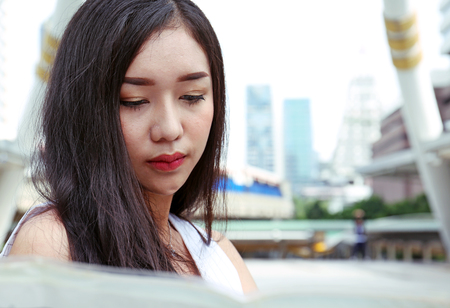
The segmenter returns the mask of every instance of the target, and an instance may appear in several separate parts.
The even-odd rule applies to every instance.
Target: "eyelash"
[[[134,110],[138,110],[142,104],[148,103],[148,101],[146,100],[140,100],[138,101],[120,101],[120,104],[126,107],[132,108]],[[201,100],[205,100],[203,95],[184,95],[179,98],[181,99],[187,101],[189,105],[192,105],[197,103]]]
[[[204,96],[202,95],[184,95],[180,97],[182,99],[188,101],[188,104],[191,105],[198,103],[200,100],[204,100]]]
[[[137,101],[120,101],[120,104],[126,107],[132,108],[134,110],[138,110],[141,106],[143,104],[148,103],[148,101],[144,100],[141,100]]]

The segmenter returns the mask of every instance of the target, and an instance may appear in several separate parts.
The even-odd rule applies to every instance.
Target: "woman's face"
[[[212,83],[210,69],[206,55],[198,43],[181,27],[174,29],[167,29],[147,41],[126,72],[125,79],[120,91],[120,117],[123,134],[132,165],[140,183],[148,193],[167,196],[172,195],[183,185],[200,158],[205,148],[210,130],[214,112]]]

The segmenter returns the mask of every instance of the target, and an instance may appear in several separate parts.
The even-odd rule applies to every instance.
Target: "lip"
[[[186,156],[187,155],[177,152],[173,154],[164,154],[151,159],[146,162],[156,169],[162,171],[171,171],[175,170],[182,165]]]

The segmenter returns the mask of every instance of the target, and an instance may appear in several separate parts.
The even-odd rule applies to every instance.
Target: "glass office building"
[[[266,85],[251,85],[247,87],[247,163],[252,166],[258,167],[270,171],[274,171],[273,118],[272,112],[271,93],[270,86]]]
[[[284,159],[285,175],[286,179],[290,181],[294,192],[297,191],[301,184],[311,182],[314,174],[314,168],[315,162],[312,141],[311,116],[310,109],[310,99],[286,99],[284,102],[283,128],[284,132]]]

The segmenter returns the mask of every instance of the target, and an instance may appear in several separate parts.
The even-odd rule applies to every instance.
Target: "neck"
[[[147,193],[147,206],[152,214],[154,220],[158,227],[158,230],[160,230],[164,233],[168,232],[168,220],[170,211],[171,203],[174,195],[169,195],[167,196],[163,195],[159,195],[151,193]]]

